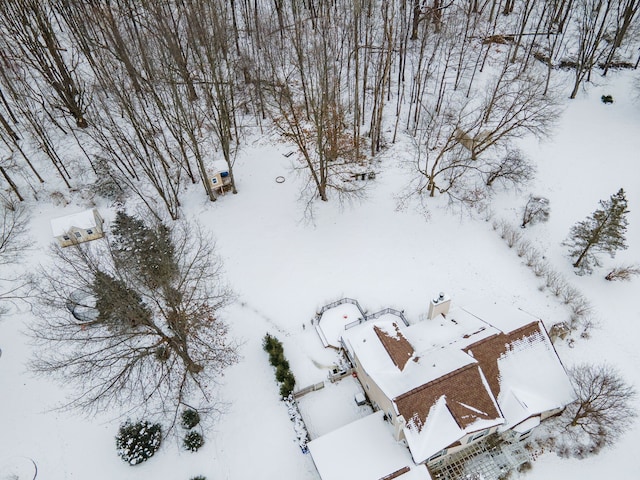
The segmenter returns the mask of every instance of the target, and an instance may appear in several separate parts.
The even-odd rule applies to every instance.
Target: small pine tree
[[[186,429],[190,429],[195,427],[200,421],[200,417],[199,413],[195,410],[191,409],[187,409],[182,412],[181,419],[181,425]]]
[[[192,432],[187,433],[184,439],[183,444],[185,448],[190,451],[194,452],[200,449],[204,444],[204,439],[200,433],[194,431],[190,431]]]
[[[160,424],[152,424],[147,421],[142,421],[135,423],[128,421],[120,427],[116,440],[116,444],[118,455],[125,461],[132,465],[136,465],[147,460],[154,455],[160,446],[162,438],[162,432]]]
[[[597,210],[586,219],[578,223],[571,228],[568,239],[563,243],[570,248],[570,255],[574,260],[573,266],[581,271],[592,272],[592,267],[600,264],[594,252],[603,252],[608,253],[613,257],[618,250],[627,248],[625,241],[625,236],[627,225],[627,202],[624,191],[620,189],[617,193],[611,196],[609,200],[599,202],[601,208]]]

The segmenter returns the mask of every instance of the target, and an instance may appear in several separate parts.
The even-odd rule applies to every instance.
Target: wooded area
[[[410,135],[416,148],[410,167],[415,174],[406,196],[447,194],[453,200],[474,204],[484,198],[495,184],[516,185],[530,178],[536,169],[513,145],[513,140],[526,134],[546,136],[558,111],[558,96],[574,98],[591,75],[606,75],[613,68],[637,68],[638,0],[349,0],[90,0],[11,0],[0,3],[0,168],[7,186],[19,200],[31,194],[37,198],[53,173],[70,189],[83,189],[117,200],[134,193],[157,218],[180,216],[181,191],[190,183],[199,184],[212,202],[217,198],[209,180],[212,160],[226,160],[233,193],[238,193],[233,163],[250,131],[279,136],[297,147],[295,163],[309,177],[304,198],[326,200],[360,194],[363,183],[354,182],[354,175],[372,170],[368,163],[400,135]],[[573,85],[559,86],[556,73],[564,68],[573,74]]]

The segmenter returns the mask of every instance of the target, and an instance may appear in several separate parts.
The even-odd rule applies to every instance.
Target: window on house
[[[474,441],[487,435],[488,431],[489,430],[485,430],[477,433],[468,438],[467,444],[468,443],[474,442]]]
[[[432,462],[434,460],[439,458],[443,456],[447,453],[447,449],[444,449],[439,452],[433,455],[427,459],[426,463]]]
[[[91,229],[87,229],[87,233],[88,235],[92,235],[93,234],[93,230]]]
[[[63,239],[66,240],[70,240],[70,237],[67,235],[63,235]]]
[[[76,238],[81,238],[81,236],[80,232],[74,232]]]

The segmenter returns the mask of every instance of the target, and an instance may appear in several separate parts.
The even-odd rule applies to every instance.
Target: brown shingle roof
[[[380,341],[384,347],[394,364],[402,371],[414,352],[413,348],[409,342],[400,331],[398,326],[394,321],[393,326],[395,330],[395,335],[391,335],[388,331],[383,330],[377,326],[374,326],[374,330]]]
[[[408,421],[413,420],[420,432],[425,422],[431,408],[442,396],[446,396],[446,404],[453,417],[462,430],[479,419],[490,420],[501,418],[492,395],[487,389],[477,364],[470,364],[421,386],[416,388],[394,399],[400,413]]]
[[[498,359],[512,348],[513,344],[520,341],[528,340],[541,339],[540,335],[544,335],[540,329],[543,328],[539,322],[533,322],[506,334],[502,333],[494,335],[479,341],[467,347],[463,350],[477,360],[480,365],[494,396],[497,398],[500,392],[500,376],[498,366]]]

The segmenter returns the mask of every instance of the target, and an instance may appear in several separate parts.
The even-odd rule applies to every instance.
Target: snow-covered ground
[[[116,456],[114,437],[122,420],[116,411],[89,418],[53,410],[64,399],[67,387],[31,375],[26,368],[31,348],[23,331],[32,318],[28,312],[0,318],[0,479],[29,479],[32,458],[37,465],[39,479],[188,479],[200,473],[210,479],[319,479],[310,456],[301,453],[261,341],[267,331],[280,339],[300,387],[321,381],[336,360],[335,351],[323,349],[310,321],[323,305],[343,297],[356,298],[370,313],[389,307],[403,311],[410,322],[418,321],[427,311],[429,298],[443,290],[460,306],[485,298],[521,308],[550,324],[568,319],[568,308],[552,295],[492,228],[486,214],[473,216],[448,209],[441,198],[430,202],[428,218],[414,207],[398,210],[398,197],[406,186],[408,173],[399,168],[399,160],[407,155],[405,144],[391,145],[381,156],[380,172],[364,201],[341,207],[334,202],[316,205],[313,222],[303,218],[304,206],[298,200],[300,182],[289,167],[292,159],[282,155],[292,149],[265,136],[243,150],[236,167],[239,195],[227,195],[212,205],[197,186],[187,193],[184,211],[213,232],[230,283],[238,295],[238,302],[225,311],[232,335],[242,342],[240,363],[228,370],[219,394],[226,406],[224,415],[205,433],[205,446],[196,453],[182,451],[179,439],[169,438],[151,460],[132,468]],[[640,386],[640,356],[637,345],[640,340],[640,305],[637,301],[640,277],[630,282],[608,282],[603,279],[608,267],[640,260],[640,106],[632,101],[634,76],[622,72],[589,86],[589,94],[570,102],[553,136],[543,143],[524,139],[521,145],[539,167],[535,182],[516,193],[497,194],[491,214],[496,219],[505,219],[517,227],[520,212],[529,193],[547,196],[551,202],[550,221],[522,231],[544,253],[548,262],[591,301],[599,326],[588,340],[577,338],[573,349],[561,342],[557,350],[567,366],[583,361],[606,361],[618,367],[627,381]],[[629,200],[628,250],[619,253],[615,261],[602,256],[605,265],[590,276],[574,276],[562,242],[575,222],[583,219],[622,186]],[[607,478],[636,478],[635,450],[640,441],[640,426],[636,423],[616,446],[585,460],[564,460],[548,454],[539,458],[525,478],[536,480],[553,478],[592,480]],[[62,208],[40,202],[33,205],[32,237],[36,245],[26,254],[25,265],[44,261],[51,238],[49,219],[88,207],[77,204]],[[599,100],[602,94],[611,94],[616,102],[606,106]],[[98,206],[108,221],[114,215],[107,205]],[[287,179],[283,184],[274,181],[279,175]]]

